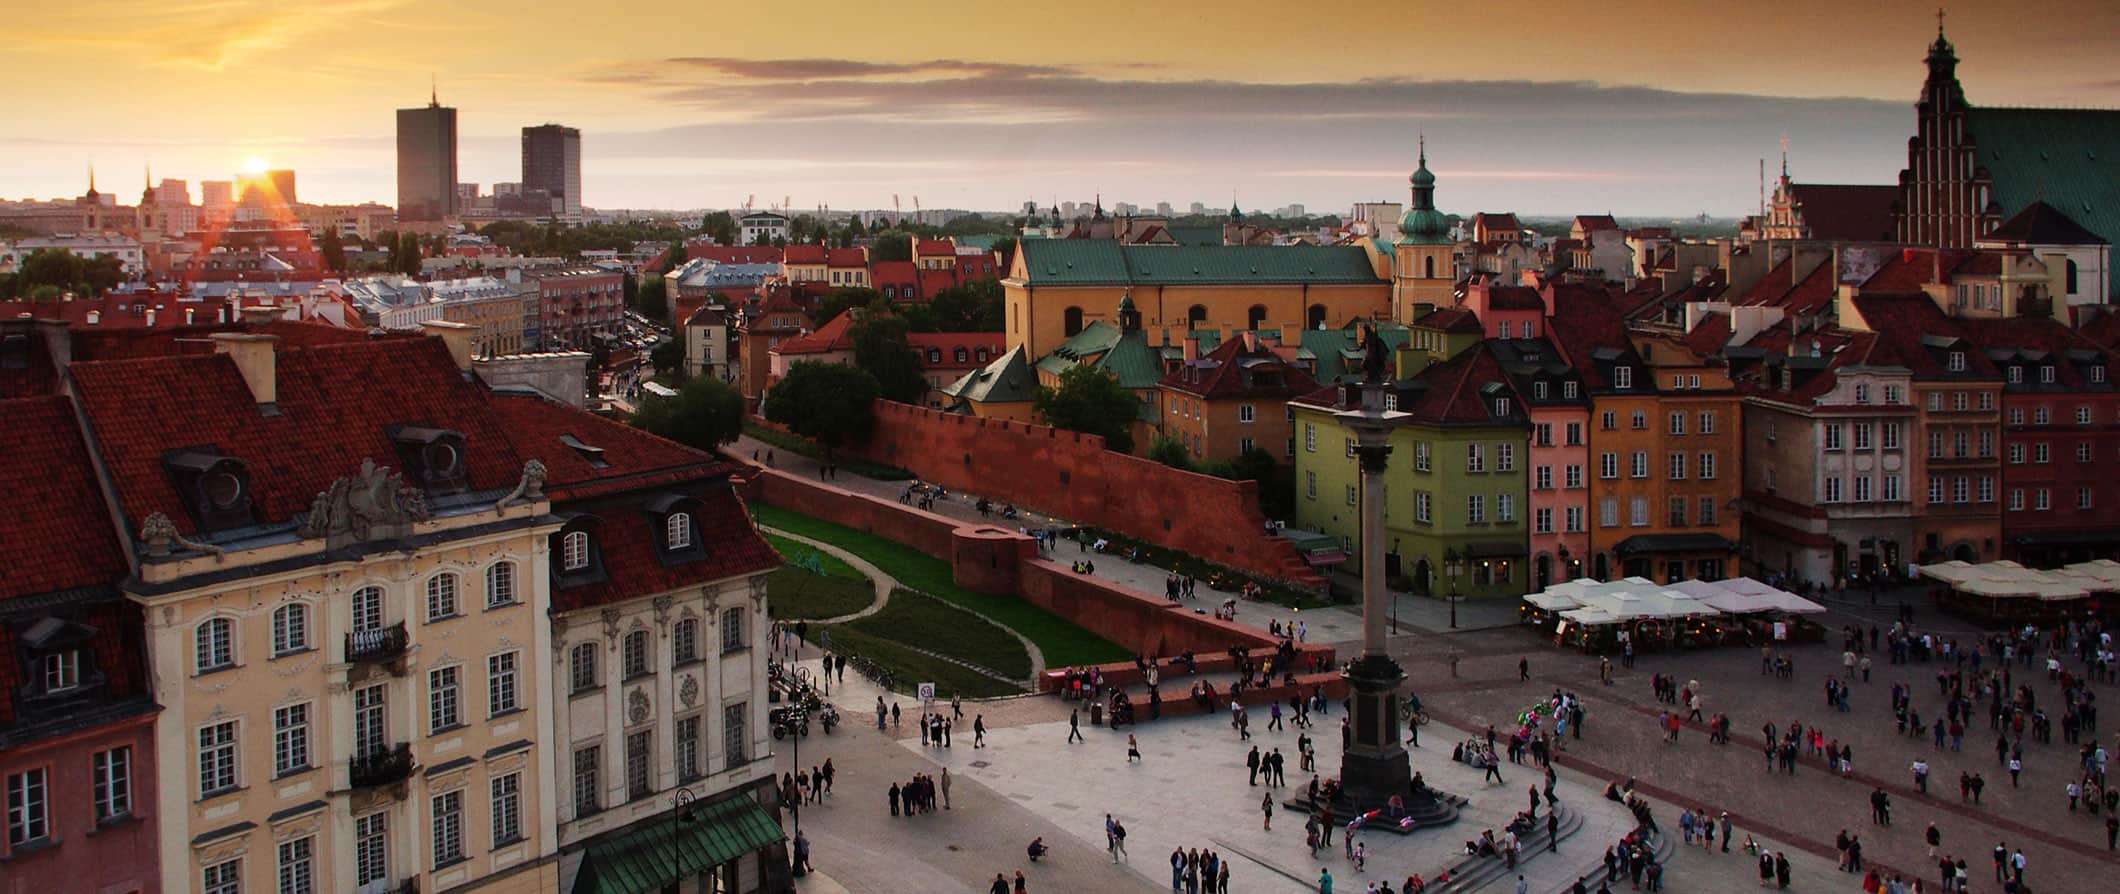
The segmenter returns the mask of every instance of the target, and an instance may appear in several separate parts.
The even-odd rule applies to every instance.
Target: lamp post
[[[690,808],[696,797],[688,787],[680,786],[673,794],[672,822],[675,827],[672,838],[674,884],[681,887],[683,879],[683,843],[682,829],[696,821]]]
[[[1458,578],[1463,572],[1463,558],[1455,549],[1446,549],[1444,557],[1446,574],[1450,581],[1450,591],[1448,595],[1450,628],[1454,629],[1458,627],[1457,613],[1458,587]]]

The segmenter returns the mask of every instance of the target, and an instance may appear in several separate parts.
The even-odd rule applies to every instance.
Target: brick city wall
[[[927,481],[1108,530],[1253,574],[1306,587],[1323,585],[1286,541],[1268,534],[1257,504],[1256,484],[1181,471],[1151,460],[1105,450],[1102,437],[1018,422],[951,414],[878,400],[876,429],[867,444],[845,451],[863,458],[906,468]]]
[[[1190,604],[1170,601],[1075,572],[1055,561],[1038,560],[1025,563],[1019,573],[1023,598],[1077,624],[1139,655],[1170,656],[1191,650],[1200,655],[1223,652],[1234,646],[1247,649],[1273,646],[1273,640],[1260,630],[1194,613]]]

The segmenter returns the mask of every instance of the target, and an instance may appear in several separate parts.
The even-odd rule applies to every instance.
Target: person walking
[[[1130,763],[1141,761],[1142,757],[1134,734],[1129,733],[1127,741],[1127,762]]]
[[[1527,681],[1530,679],[1528,667],[1528,658],[1520,658],[1519,663],[1519,677],[1520,681]]]
[[[973,727],[974,733],[974,748],[982,748],[986,747],[984,741],[986,730],[983,720],[983,713],[975,715]]]
[[[1246,764],[1249,771],[1251,786],[1257,786],[1258,782],[1257,778],[1261,765],[1261,756],[1257,746],[1253,746],[1247,755]]]
[[[1925,834],[1928,856],[1935,857],[1940,846],[1941,837],[1939,828],[1932,822],[1927,827]]]
[[[1079,728],[1079,710],[1071,710],[1070,717],[1070,731],[1067,743],[1070,744],[1084,740]]]
[[[1320,875],[1317,888],[1318,894],[1333,894],[1334,889],[1332,876],[1327,868],[1321,867]]]
[[[1010,887],[1009,883],[1003,873],[997,872],[995,878],[990,886],[989,890],[990,894],[1009,894]]]
[[[1262,831],[1270,831],[1271,821],[1273,810],[1273,799],[1271,793],[1267,793],[1262,796],[1261,807],[1263,816]]]
[[[1722,811],[1719,819],[1722,842],[1721,847],[1721,853],[1728,853],[1732,831],[1732,822],[1727,811]]]
[[[949,772],[949,768],[945,766],[941,771],[939,779],[939,786],[945,811],[951,809],[951,797],[952,777]]]

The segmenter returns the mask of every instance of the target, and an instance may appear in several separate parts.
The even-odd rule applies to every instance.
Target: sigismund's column
[[[1351,734],[1342,759],[1342,785],[1349,800],[1360,805],[1379,805],[1394,795],[1408,795],[1412,783],[1408,755],[1399,740],[1399,693],[1406,674],[1386,651],[1388,611],[1384,566],[1385,522],[1385,478],[1391,431],[1411,416],[1387,407],[1393,386],[1372,373],[1364,383],[1345,382],[1341,405],[1350,407],[1334,416],[1356,435],[1361,485],[1361,527],[1362,654],[1343,671],[1351,692]]]

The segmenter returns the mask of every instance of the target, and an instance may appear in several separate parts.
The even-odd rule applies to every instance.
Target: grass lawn
[[[1132,657],[1125,649],[1041,608],[1010,595],[981,594],[960,587],[953,583],[949,562],[884,538],[766,504],[751,504],[761,524],[836,545],[866,559],[905,586],[960,606],[1017,631],[1038,645],[1049,667],[1124,661]]]
[[[831,553],[817,549],[811,545],[769,533],[764,533],[765,538],[792,566],[800,557],[815,553],[822,573],[831,576],[867,580],[865,575]]]
[[[771,618],[788,620],[812,620],[842,616],[865,609],[876,601],[873,584],[864,577],[851,578],[833,575],[821,575],[797,567],[783,567],[768,576],[768,610]]]
[[[847,624],[831,626],[834,649],[850,655],[865,655],[892,671],[895,692],[913,693],[920,682],[934,682],[937,687],[938,697],[946,699],[953,693],[972,698],[1018,695],[1026,690],[1022,687],[910,649],[890,640],[883,639]]]
[[[1031,674],[1031,657],[1020,641],[1006,630],[969,611],[923,593],[901,588],[894,590],[888,603],[876,614],[856,620],[844,626],[959,659],[1021,681]]]
[[[779,450],[793,453],[822,462],[825,458],[825,451],[821,446],[801,437],[747,421],[743,427],[743,434]],[[908,480],[916,477],[912,472],[898,467],[847,457],[834,457],[833,463],[848,472],[864,477],[889,481]]]

